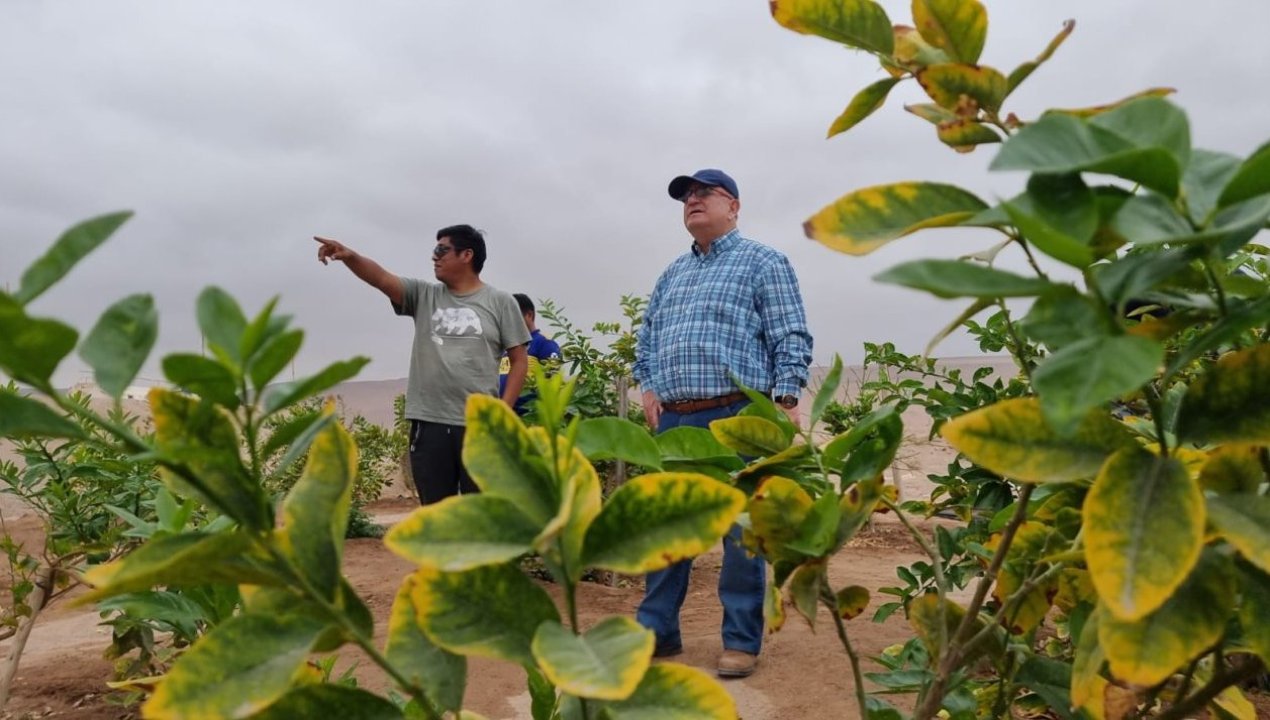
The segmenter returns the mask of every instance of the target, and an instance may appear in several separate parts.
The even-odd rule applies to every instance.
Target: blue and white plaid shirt
[[[739,390],[730,376],[763,393],[798,395],[807,382],[812,343],[797,280],[788,259],[776,250],[745,238],[735,229],[712,242],[708,253],[702,254],[696,244],[667,268],[656,284],[638,335],[634,376],[644,390],[652,390],[662,402],[710,398],[729,394]]]

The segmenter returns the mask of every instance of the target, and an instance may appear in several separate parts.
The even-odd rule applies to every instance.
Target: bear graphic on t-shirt
[[[437,308],[432,315],[432,331],[435,340],[441,337],[457,337],[480,336],[483,330],[480,318],[473,309],[464,307],[456,308]]]

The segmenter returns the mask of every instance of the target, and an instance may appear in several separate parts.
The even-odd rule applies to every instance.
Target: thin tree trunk
[[[17,674],[20,659],[36,619],[43,608],[52,588],[52,580],[56,570],[52,565],[40,569],[37,575],[34,588],[28,597],[29,606],[31,610],[29,615],[21,618],[3,665],[0,669],[0,709],[4,708],[10,696],[13,682]]]

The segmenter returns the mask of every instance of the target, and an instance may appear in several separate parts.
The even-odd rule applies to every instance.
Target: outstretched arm
[[[394,305],[401,305],[404,297],[404,289],[400,277],[388,271],[371,259],[361,255],[339,242],[325,237],[314,236],[315,241],[319,242],[318,258],[324,265],[333,260],[342,262],[360,279],[384,293]]]

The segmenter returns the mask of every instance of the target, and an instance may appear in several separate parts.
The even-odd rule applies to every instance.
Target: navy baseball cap
[[[676,200],[682,200],[690,185],[695,182],[704,185],[722,188],[734,198],[739,199],[739,192],[736,182],[722,170],[709,168],[700,170],[690,176],[684,175],[676,177],[669,183],[668,190],[670,197]]]

